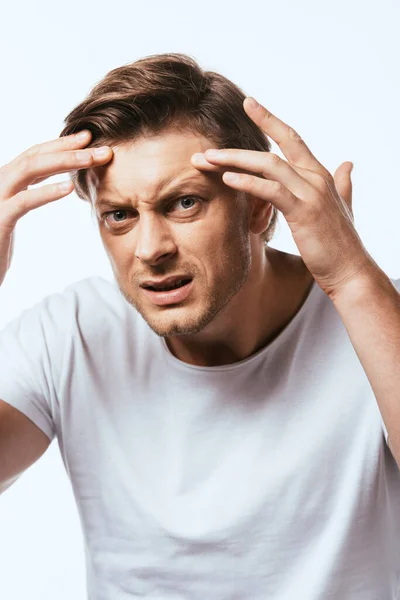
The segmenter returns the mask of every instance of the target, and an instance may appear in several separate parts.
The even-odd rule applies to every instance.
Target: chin
[[[126,290],[119,286],[121,292],[128,303],[132,305],[156,334],[161,337],[192,335],[200,332],[213,320],[218,313],[228,302],[230,298],[208,298],[203,306],[193,306],[193,302],[188,306],[178,306],[164,307],[160,310],[149,306],[143,302],[139,302],[130,295]]]
[[[201,311],[198,315],[193,314],[194,312],[192,308],[178,307],[166,309],[161,314],[155,315],[154,311],[142,310],[142,307],[136,305],[136,308],[148,325],[158,336],[163,337],[191,335],[197,334],[205,328],[215,317],[216,311],[211,309]]]
[[[203,297],[191,299],[188,304],[165,306],[161,309],[150,305],[145,301],[143,302],[140,293],[135,299],[128,290],[117,280],[121,292],[129,304],[133,306],[156,334],[161,337],[193,335],[199,333],[215,319],[221,310],[225,308],[246,282],[249,272],[249,264],[241,265],[240,271],[227,278],[227,284],[221,289],[207,290]]]

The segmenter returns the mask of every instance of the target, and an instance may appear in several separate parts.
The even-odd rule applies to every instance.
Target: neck
[[[212,322],[199,333],[188,336],[175,336],[167,338],[166,342],[172,354],[184,362],[199,366],[219,366],[234,363],[245,359],[257,352],[274,340],[298,312],[309,293],[313,279],[300,257],[267,247],[265,251],[258,262],[253,266],[248,279],[244,285]]]

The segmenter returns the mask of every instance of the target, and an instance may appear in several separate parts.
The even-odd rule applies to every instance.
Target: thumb
[[[352,189],[351,172],[354,166],[352,162],[346,161],[339,166],[336,170],[334,174],[334,180],[335,186],[338,192],[349,208],[352,213]]]

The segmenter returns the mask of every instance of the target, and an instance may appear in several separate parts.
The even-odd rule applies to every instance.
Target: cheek
[[[117,274],[122,278],[128,275],[131,270],[134,259],[134,255],[132,241],[129,235],[123,236],[106,236],[102,235],[102,242],[113,270]]]
[[[210,207],[205,214],[201,214],[196,218],[190,221],[183,222],[175,222],[171,224],[170,233],[176,245],[177,251],[184,259],[186,255],[191,255],[195,258],[201,258],[203,252],[207,252],[207,249],[213,246],[218,230],[218,226],[216,226],[216,220]]]
[[[232,212],[230,204],[221,200],[211,205],[207,211],[206,217],[202,219],[183,226],[176,229],[177,239],[182,242],[182,246],[195,248],[202,252],[209,248],[213,255],[220,246],[230,244],[233,237],[237,235],[238,227],[238,215]]]
[[[178,246],[180,256],[183,261],[187,260],[199,266],[209,284],[224,286],[224,280],[239,269],[248,254],[248,241],[243,231],[239,231],[236,219],[228,221],[226,216],[223,222],[212,221],[208,226],[204,222],[198,227],[193,227],[188,236],[181,240],[181,245]]]

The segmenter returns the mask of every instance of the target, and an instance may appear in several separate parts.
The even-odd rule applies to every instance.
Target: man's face
[[[251,261],[250,240],[247,225],[247,207],[243,200],[237,202],[237,193],[222,182],[222,173],[200,171],[191,164],[191,155],[216,146],[213,142],[196,133],[169,131],[153,137],[144,137],[114,149],[114,156],[111,162],[98,170],[94,206],[99,221],[100,233],[117,282],[126,300],[133,305],[156,333],[161,336],[194,334],[206,327],[244,284],[250,272]],[[160,284],[176,286],[174,291],[159,290]],[[178,277],[179,281],[163,281],[172,277]]]

